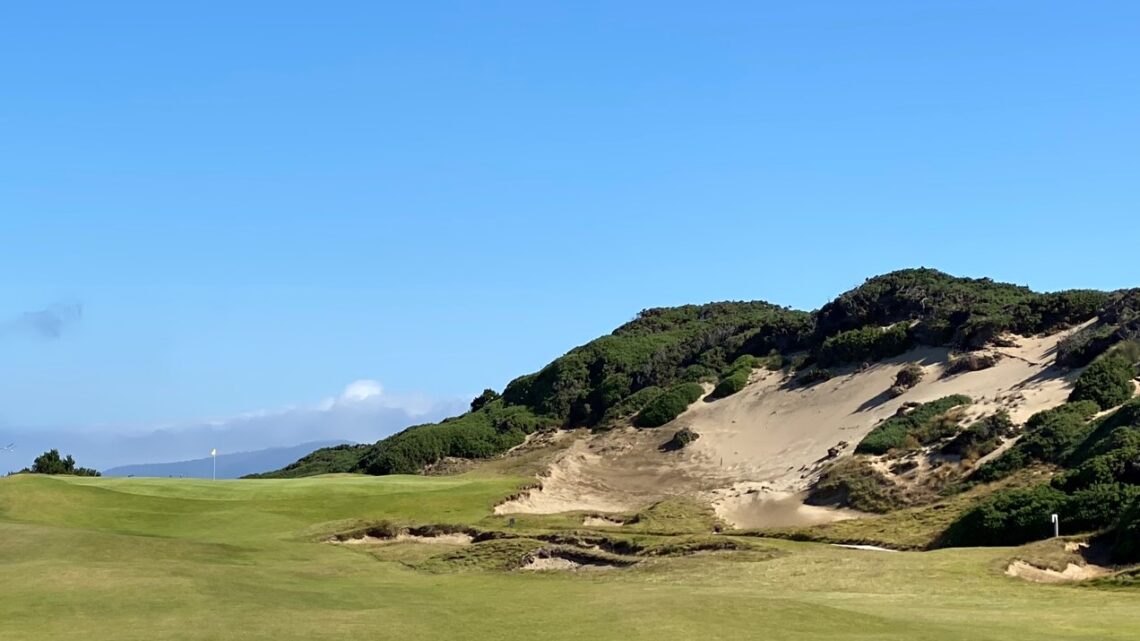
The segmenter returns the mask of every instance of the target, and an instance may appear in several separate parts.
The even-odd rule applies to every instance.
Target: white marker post
[[[1051,514],[1051,521],[1054,527],[1054,539],[1059,537],[1059,514]]]
[[[216,448],[211,449],[212,469],[212,480],[216,480],[216,460],[217,452]]]

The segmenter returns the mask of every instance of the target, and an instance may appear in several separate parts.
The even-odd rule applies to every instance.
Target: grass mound
[[[646,533],[667,534],[702,532],[718,532],[724,529],[724,524],[710,505],[685,497],[673,497],[658,502],[635,514],[626,521],[626,527],[633,531]]]
[[[1083,565],[1087,562],[1081,551],[1084,544],[1083,539],[1054,538],[1023,545],[1015,549],[1013,553],[1009,558],[1009,562],[1021,561],[1030,564],[1035,567],[1060,572],[1064,571],[1068,565]]]
[[[806,501],[810,505],[831,505],[848,507],[865,512],[886,513],[906,506],[907,502],[900,487],[873,468],[869,461],[858,457],[848,457],[836,461],[824,470],[812,488]]]
[[[526,538],[513,538],[484,541],[459,549],[435,555],[418,565],[417,569],[435,573],[473,571],[509,571],[523,567],[529,556],[548,545],[542,541]]]

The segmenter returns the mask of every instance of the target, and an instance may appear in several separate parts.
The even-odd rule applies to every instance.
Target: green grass
[[[340,639],[712,639],[761,638],[775,640],[1051,640],[1140,638],[1140,594],[1135,590],[1099,590],[1029,584],[1003,576],[995,567],[1012,552],[1001,548],[889,554],[846,550],[818,544],[735,538],[746,545],[776,550],[780,553],[706,552],[688,556],[646,558],[631,568],[568,573],[497,572],[479,568],[484,561],[494,566],[494,554],[459,571],[439,562],[448,554],[460,563],[464,548],[399,543],[377,555],[361,546],[332,546],[317,539],[369,522],[497,524],[489,515],[492,504],[517,488],[523,479],[470,474],[450,478],[338,476],[280,480],[204,481],[164,479],[92,479],[22,476],[0,479],[0,638],[33,641],[64,638],[124,641],[245,639],[270,641]],[[709,523],[686,506],[666,504],[644,518],[678,525],[674,512],[698,529]],[[526,547],[534,544],[518,539],[499,547]]]

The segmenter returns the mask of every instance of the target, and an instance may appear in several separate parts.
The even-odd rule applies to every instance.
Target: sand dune
[[[1005,409],[1018,424],[1036,412],[1065,402],[1077,372],[1065,372],[1051,366],[1057,343],[1070,331],[1046,337],[1014,337],[1015,346],[991,349],[1003,357],[990,369],[945,376],[950,353],[942,348],[921,348],[863,369],[842,371],[833,379],[808,387],[795,387],[783,372],[756,371],[745,390],[714,402],[698,401],[671,424],[652,430],[621,429],[580,439],[560,455],[542,477],[542,488],[497,507],[496,512],[552,513],[565,511],[624,512],[669,495],[699,495],[712,502],[723,519],[739,527],[807,524],[850,517],[853,513],[802,505],[800,498],[828,459],[828,450],[845,442],[844,456],[878,423],[895,414],[904,403],[930,401],[953,394],[967,394],[976,400],[967,412],[972,419]],[[911,362],[925,368],[924,381],[895,399],[886,393],[899,370]],[[660,452],[658,447],[683,425],[701,434],[699,440],[680,452]]]

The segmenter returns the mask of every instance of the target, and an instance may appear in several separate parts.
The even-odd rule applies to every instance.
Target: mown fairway
[[[19,476],[0,480],[0,640],[29,641],[77,638],[88,640],[245,639],[745,639],[1051,640],[1140,638],[1140,592],[1036,585],[1005,577],[999,572],[1009,551],[994,549],[912,553],[862,552],[814,544],[770,542],[788,553],[767,561],[746,561],[719,554],[657,560],[632,569],[566,573],[425,572],[396,561],[380,561],[364,551],[315,542],[323,534],[361,519],[391,518],[416,523],[476,523],[486,517],[495,501],[515,489],[519,480],[485,476],[440,477],[326,477],[291,480],[214,482],[158,479],[91,479]],[[409,558],[435,553],[409,549]]]

